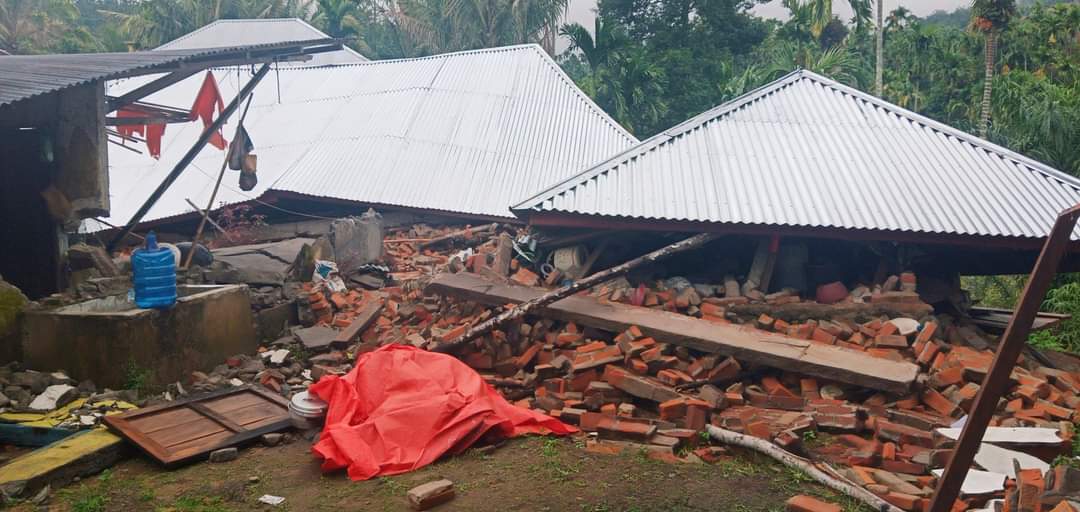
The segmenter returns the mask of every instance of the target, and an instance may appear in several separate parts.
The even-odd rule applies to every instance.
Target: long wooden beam
[[[632,325],[638,326],[643,333],[661,341],[684,346],[705,352],[732,356],[740,360],[821,378],[899,394],[910,390],[919,372],[918,365],[873,357],[865,353],[794,338],[734,324],[720,324],[675,313],[617,303],[603,303],[589,296],[574,295],[540,308],[532,313],[613,332],[620,332]],[[543,296],[547,290],[536,288],[503,284],[469,273],[439,275],[428,285],[427,291],[494,306],[526,302]]]
[[[698,248],[715,239],[715,235],[704,233],[692,236],[623,263],[577,280],[561,288],[543,293],[539,296],[524,302],[478,325],[472,327],[458,339],[438,346],[432,350],[438,352],[449,353],[473,340],[485,335],[491,331],[547,305],[625,274],[638,267],[649,264],[682,252]],[[589,267],[593,263],[587,262],[585,267]]]
[[[1008,385],[1010,375],[1031,331],[1035,318],[1068,247],[1072,233],[1080,215],[1080,204],[1061,213],[1047,238],[1023,291],[1017,308],[1004,332],[989,370],[985,376],[952,455],[937,485],[930,512],[947,512],[951,510],[957,497],[995,410]]]

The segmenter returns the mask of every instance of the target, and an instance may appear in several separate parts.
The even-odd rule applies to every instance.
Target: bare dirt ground
[[[350,481],[342,471],[323,475],[305,440],[273,448],[254,446],[242,450],[238,460],[222,464],[198,463],[171,471],[159,468],[153,461],[139,454],[102,473],[53,492],[47,510],[82,512],[124,511],[186,512],[259,511],[397,511],[409,510],[404,495],[411,487],[444,477],[455,482],[457,498],[433,510],[506,511],[730,511],[734,512],[781,511],[785,500],[795,494],[812,494],[840,504],[848,511],[869,510],[812,482],[807,476],[754,453],[741,453],[713,464],[673,464],[652,460],[642,454],[596,455],[582,449],[582,439],[530,438],[512,440],[488,455],[473,450],[407,474],[361,482]],[[256,502],[263,493],[286,497],[285,504],[275,507]],[[20,511],[39,510],[27,503],[13,508]]]

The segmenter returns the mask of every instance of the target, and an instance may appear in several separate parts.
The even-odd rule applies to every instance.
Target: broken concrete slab
[[[313,242],[311,238],[295,238],[278,242],[229,247],[213,250],[215,263],[204,272],[207,278],[219,283],[237,283],[279,285],[284,282],[290,267],[304,246]]]
[[[326,326],[318,325],[306,328],[295,329],[294,334],[306,348],[314,350],[328,349],[339,333],[337,330]]]

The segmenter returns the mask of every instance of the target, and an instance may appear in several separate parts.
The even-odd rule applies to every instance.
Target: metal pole
[[[949,512],[958,496],[962,485],[990,421],[1001,397],[1005,392],[1009,377],[1026,342],[1039,308],[1044,299],[1061,260],[1068,248],[1072,232],[1080,215],[1080,204],[1060,213],[1046,241],[1023,291],[1017,308],[1002,337],[991,365],[983,381],[954,450],[942,476],[938,481],[930,512]]]
[[[217,195],[229,161],[230,152],[227,150],[213,189],[206,208],[202,213],[201,219],[194,236],[191,249],[188,254],[182,266],[185,269],[189,267],[197,246],[201,240],[204,228]],[[234,144],[238,137],[250,105],[253,95],[248,95],[246,103],[234,135]]]
[[[110,242],[107,247],[108,252],[112,252],[123,238],[139,223],[149,210],[194,159],[209,140],[221,127],[237,108],[241,99],[247,96],[268,72],[270,68],[270,63],[263,65],[213,122],[210,126],[206,128],[195,143],[183,157],[122,229]]]

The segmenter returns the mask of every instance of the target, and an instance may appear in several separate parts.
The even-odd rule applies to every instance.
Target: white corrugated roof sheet
[[[268,19],[227,19],[217,20],[154,49],[155,51],[164,50],[182,50],[271,43],[329,38],[330,36],[298,18],[270,18]],[[310,61],[298,62],[284,62],[280,66],[310,66],[336,64],[349,64],[369,61],[365,57],[347,46],[337,51],[313,55]]]
[[[440,212],[513,219],[509,205],[639,142],[583,94],[538,45],[523,45],[404,60],[376,61],[354,65],[283,69],[269,73],[257,87],[245,124],[258,154],[258,188],[246,193],[237,189],[238,172],[228,171],[218,196],[221,203],[240,203],[271,190],[378,205],[397,206]],[[111,144],[109,154],[112,209],[110,223],[125,224],[199,136],[203,123],[193,122],[167,126],[160,161]],[[147,221],[194,211],[185,198],[205,207],[225,153],[208,145],[143,219]],[[201,73],[148,97],[148,102],[189,108],[204,77]],[[222,94],[227,102],[250,77],[250,69],[215,70]],[[109,93],[119,94],[143,82],[130,80],[114,84]],[[231,139],[239,113],[225,127],[226,138]],[[87,230],[103,229],[98,222],[88,221]]]
[[[1080,180],[1016,153],[802,69],[746,95],[697,116],[548,189],[512,208],[520,217],[532,216],[614,218],[734,225],[805,227],[999,237],[1045,237],[1059,212],[1080,202]]]

